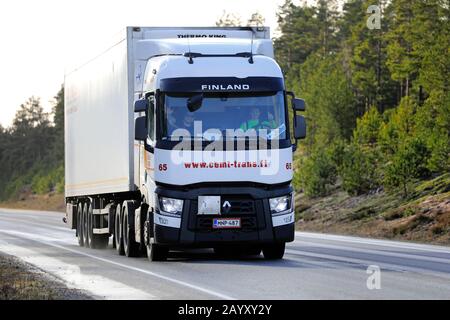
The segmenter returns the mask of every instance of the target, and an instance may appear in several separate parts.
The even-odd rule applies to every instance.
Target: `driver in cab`
[[[244,132],[245,131],[252,129],[275,129],[277,126],[276,122],[273,117],[272,113],[268,113],[268,120],[266,121],[260,120],[260,112],[259,108],[253,107],[251,110],[250,115],[250,119],[240,125],[240,130],[241,128]]]

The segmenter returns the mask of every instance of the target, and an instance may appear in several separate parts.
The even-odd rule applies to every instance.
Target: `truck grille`
[[[196,200],[192,200],[190,206],[189,224],[189,229],[199,231],[215,231],[212,226],[214,218],[241,218],[241,228],[238,230],[245,231],[257,230],[265,227],[264,219],[261,211],[258,215],[257,204],[258,200],[254,200],[248,197],[238,196],[222,196],[221,201],[222,205],[227,200],[231,206],[227,213],[224,209],[221,215],[198,215],[198,203]]]
[[[246,215],[255,214],[254,202],[253,200],[239,199],[231,199],[223,198],[225,199],[221,202],[228,201],[231,205],[231,207],[228,213],[222,213],[222,215],[234,215],[232,214],[242,215],[240,214]]]

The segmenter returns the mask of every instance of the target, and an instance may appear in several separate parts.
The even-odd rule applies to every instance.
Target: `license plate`
[[[213,219],[213,228],[215,229],[219,229],[236,228],[240,228],[241,226],[241,219],[239,218],[223,218],[219,219]]]

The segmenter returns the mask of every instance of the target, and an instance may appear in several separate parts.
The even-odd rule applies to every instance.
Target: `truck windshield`
[[[212,132],[215,140],[219,134],[226,139],[231,136],[239,138],[241,134],[250,137],[262,137],[269,140],[280,139],[286,139],[286,121],[283,91],[275,92],[254,93],[250,95],[231,93],[224,93],[204,94],[200,107],[195,111],[191,112],[187,106],[188,99],[195,94],[179,94],[165,93],[164,100],[162,134],[163,139],[170,140],[179,140],[179,136],[189,136],[193,139],[210,140]]]

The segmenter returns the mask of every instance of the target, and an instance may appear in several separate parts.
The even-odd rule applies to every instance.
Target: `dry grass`
[[[49,211],[58,211],[63,212],[67,209],[65,207],[64,194],[51,193],[46,195],[24,194],[18,199],[4,202],[0,202],[0,207],[18,209],[40,210]]]
[[[315,199],[309,199],[300,194],[296,199],[297,209],[297,230],[372,237],[377,238],[384,238],[450,245],[450,175],[446,174],[431,180],[417,183],[413,188],[414,192],[409,199],[403,199],[400,194],[392,194],[381,192],[376,194],[353,197],[338,189],[328,197]]]
[[[0,300],[49,300],[72,299],[82,300],[91,299],[91,297],[77,290],[69,289],[61,282],[51,278],[47,275],[37,269],[18,260],[12,257],[0,255]]]

